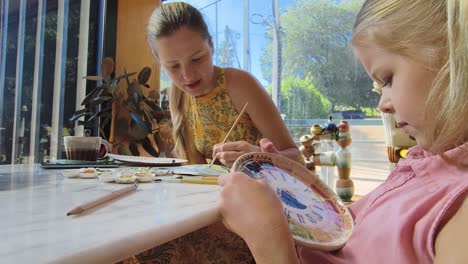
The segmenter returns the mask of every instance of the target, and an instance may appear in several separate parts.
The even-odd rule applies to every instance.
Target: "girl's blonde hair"
[[[183,2],[164,3],[154,11],[150,17],[147,29],[149,43],[156,58],[158,55],[155,49],[155,42],[157,39],[169,36],[181,28],[185,27],[193,31],[198,32],[203,39],[209,41],[210,46],[214,46],[206,24],[201,13],[195,7]],[[185,111],[184,92],[173,84],[172,84],[168,94],[169,98],[169,107],[173,124],[173,135],[175,146],[172,154],[177,157],[183,158],[187,157],[185,147],[188,142],[183,142],[190,139],[186,137],[187,134],[184,115]]]
[[[380,47],[418,62],[437,72],[426,102],[426,120],[433,122],[433,127],[428,127],[423,144],[429,146],[430,151],[440,154],[464,143],[468,140],[468,0],[367,0],[358,14],[354,27],[352,43],[357,46],[366,46],[366,43],[371,43]]]

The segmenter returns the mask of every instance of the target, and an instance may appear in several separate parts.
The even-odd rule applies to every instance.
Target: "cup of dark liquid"
[[[67,159],[72,160],[80,160],[93,161],[97,161],[99,157],[102,145],[108,146],[108,143],[100,137],[71,136],[64,136],[64,145],[66,153]]]

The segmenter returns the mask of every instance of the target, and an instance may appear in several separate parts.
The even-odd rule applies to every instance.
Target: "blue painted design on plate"
[[[300,202],[295,196],[295,195],[290,192],[285,190],[279,189],[278,192],[279,198],[287,205],[294,208],[301,209],[303,209],[302,210],[307,208],[307,206]]]

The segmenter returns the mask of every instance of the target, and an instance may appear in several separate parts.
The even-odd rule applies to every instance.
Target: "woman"
[[[191,5],[179,1],[162,5],[154,11],[149,21],[148,30],[149,43],[155,56],[173,83],[169,95],[171,116],[174,128],[173,133],[175,144],[175,156],[188,159],[190,163],[202,164],[206,163],[206,159],[216,158],[229,167],[242,154],[254,151],[260,151],[259,144],[261,138],[266,137],[270,139],[281,154],[302,163],[302,158],[279,113],[269,96],[257,81],[247,72],[232,68],[222,68],[212,65],[213,43],[206,24],[200,12]],[[237,117],[246,103],[249,103],[239,122],[234,128],[226,144],[220,144]]]
[[[260,150],[259,143],[263,136],[270,137],[282,154],[301,161],[301,157],[276,108],[265,91],[251,75],[243,71],[230,68],[223,69],[212,65],[213,45],[207,27],[200,12],[189,4],[178,2],[163,4],[153,12],[148,25],[148,37],[153,53],[172,81],[172,86],[169,92],[170,111],[174,129],[173,133],[176,146],[173,154],[179,157],[188,159],[190,163],[203,164],[208,159],[216,156],[223,164],[230,166],[240,154]],[[225,229],[221,222],[219,222],[142,253],[135,257],[140,263],[151,263],[163,261],[170,263],[252,263],[253,259],[245,243],[241,238]],[[226,144],[220,144],[244,106],[248,101],[249,105],[230,135]],[[273,144],[268,145],[273,150]]]

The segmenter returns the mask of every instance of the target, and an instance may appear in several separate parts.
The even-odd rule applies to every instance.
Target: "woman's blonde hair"
[[[154,55],[157,57],[158,55],[155,49],[155,42],[157,39],[169,36],[181,28],[185,27],[193,31],[198,32],[203,39],[209,41],[210,46],[214,46],[206,24],[201,13],[195,7],[183,2],[172,2],[163,4],[154,11],[150,17],[147,29],[149,43]],[[172,154],[177,157],[186,158],[185,144],[184,140],[190,140],[186,136],[187,134],[184,115],[185,111],[184,92],[173,84],[172,84],[168,94],[169,98],[169,107],[173,124],[173,135],[175,146]]]
[[[426,103],[426,120],[432,120],[433,126],[426,132],[424,145],[428,145],[430,151],[440,154],[468,141],[468,0],[366,0],[358,15],[354,26],[352,44],[358,46],[366,46],[366,43],[371,43],[392,52],[409,58],[420,63],[437,72]]]

